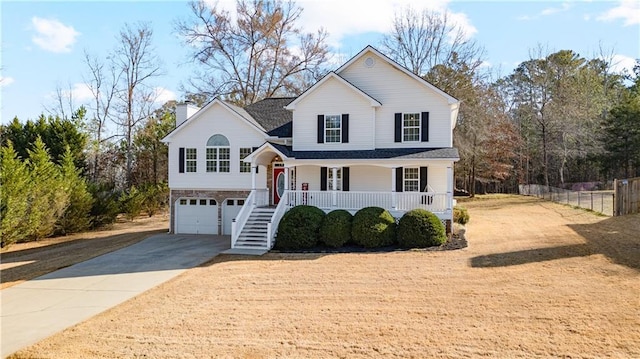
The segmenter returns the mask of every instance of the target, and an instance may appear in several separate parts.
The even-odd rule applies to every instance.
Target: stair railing
[[[256,190],[252,190],[249,195],[245,200],[244,204],[236,216],[232,221],[232,229],[231,244],[231,248],[235,248],[235,245],[249,217],[253,210],[256,206],[255,202]]]
[[[289,196],[289,191],[285,190],[283,194],[281,195],[280,200],[267,226],[267,249],[271,249],[275,243],[275,236],[280,221],[289,208],[288,200]]]

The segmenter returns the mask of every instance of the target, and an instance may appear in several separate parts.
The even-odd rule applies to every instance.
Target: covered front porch
[[[432,159],[418,158],[297,158],[267,143],[249,156],[252,164],[252,192],[234,221],[232,229],[232,247],[247,244],[252,241],[257,245],[264,245],[269,249],[273,246],[278,224],[284,213],[294,206],[303,205],[315,206],[327,212],[337,209],[343,209],[354,213],[365,207],[376,206],[389,210],[394,217],[399,218],[409,210],[420,208],[433,212],[445,223],[453,219],[453,158],[436,158]],[[267,169],[265,183],[258,183],[260,176],[256,175],[257,171]],[[262,220],[256,215],[258,211],[262,216]],[[252,231],[246,230],[247,222]]]

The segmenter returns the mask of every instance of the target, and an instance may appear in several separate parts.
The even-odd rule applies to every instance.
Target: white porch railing
[[[256,194],[254,198],[254,203],[252,203],[256,206],[268,206],[269,204],[269,190],[267,189],[256,189],[251,192],[255,191]]]
[[[256,190],[252,190],[249,195],[245,200],[245,203],[236,216],[232,221],[232,226],[231,247],[233,248],[239,236],[251,213],[256,206]]]
[[[308,205],[315,206],[322,209],[335,209],[358,210],[364,207],[375,206],[381,207],[390,210],[397,210],[406,211],[417,208],[422,208],[430,211],[434,213],[444,213],[451,210],[451,196],[446,193],[428,192],[382,192],[334,191],[303,191],[297,190],[288,192],[288,204],[292,207],[298,205]]]
[[[273,246],[276,232],[280,221],[286,212],[289,208],[289,191],[285,190],[283,194],[281,195],[280,200],[272,216],[270,221],[267,225],[267,248],[271,248]]]

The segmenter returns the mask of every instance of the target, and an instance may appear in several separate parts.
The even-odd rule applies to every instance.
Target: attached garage
[[[226,199],[224,202],[222,211],[223,221],[223,235],[231,235],[232,229],[232,222],[239,212],[246,201],[243,199]]]
[[[207,198],[180,198],[176,203],[176,233],[187,234],[218,234],[218,204],[215,199]]]

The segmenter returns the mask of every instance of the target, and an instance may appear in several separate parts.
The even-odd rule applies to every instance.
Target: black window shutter
[[[421,115],[421,141],[424,142],[428,142],[429,140],[429,112],[422,112]]]
[[[320,183],[320,187],[321,191],[326,191],[327,189],[327,167],[321,167],[320,170],[320,177],[321,175]]]
[[[259,167],[257,164],[255,167],[255,173],[258,174],[259,172]]]
[[[402,142],[402,113],[395,113],[395,138],[395,142]]]
[[[396,192],[403,192],[403,182],[404,178],[403,173],[403,169],[402,167],[398,167],[397,169],[396,167]]]
[[[342,170],[342,190],[345,191],[349,191],[349,167],[343,167]]]
[[[179,173],[184,173],[185,171],[185,148],[179,148]]]
[[[342,143],[348,143],[349,141],[349,114],[342,114]]]
[[[324,115],[318,115],[317,118],[317,143],[324,143],[324,124],[325,120],[324,119]]]
[[[419,175],[420,185],[420,192],[428,192],[427,187],[427,167],[420,167]]]

